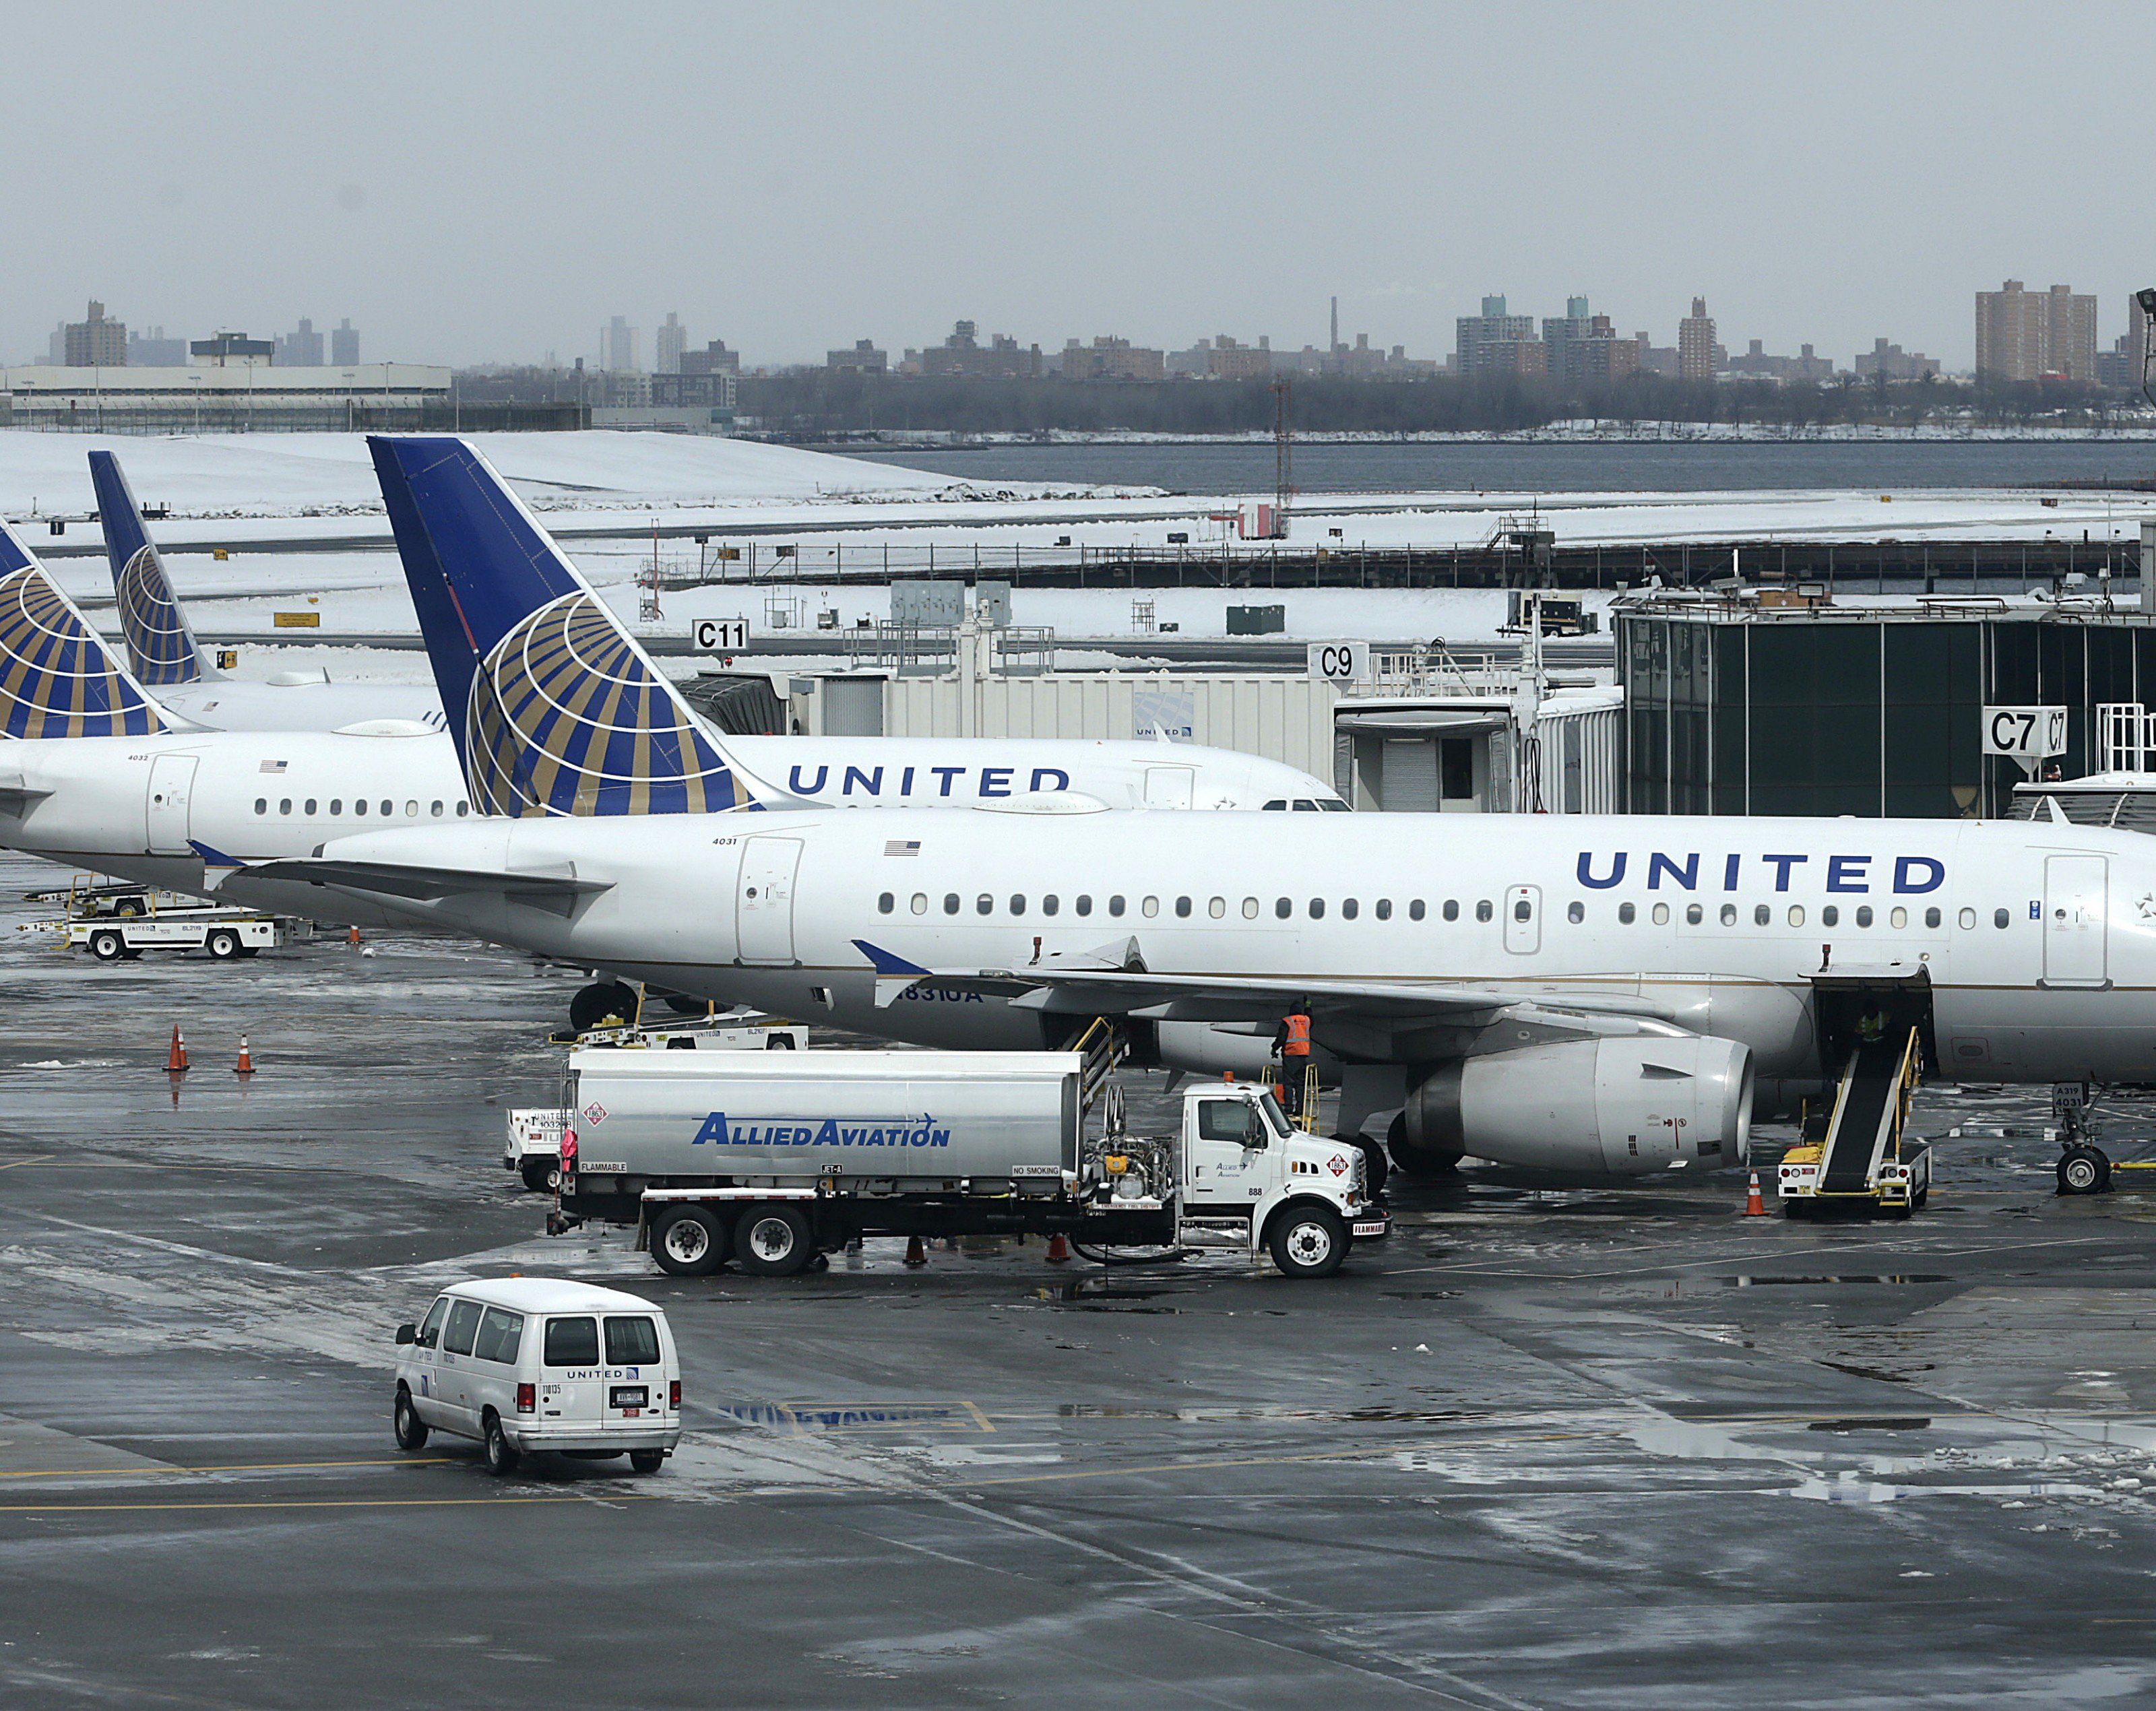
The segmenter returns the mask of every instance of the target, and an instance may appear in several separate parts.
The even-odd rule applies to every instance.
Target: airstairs
[[[1823,1140],[1790,1149],[1779,1165],[1779,1192],[1789,1217],[1803,1218],[1830,1205],[1907,1217],[1927,1199],[1931,1176],[1928,1145],[1904,1136],[1911,1099],[1922,1078],[1923,1053],[1921,1031],[1913,1027],[1858,1040],[1844,1064]]]

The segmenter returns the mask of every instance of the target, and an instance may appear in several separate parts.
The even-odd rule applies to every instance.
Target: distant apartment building
[[[921,374],[934,377],[973,379],[1035,378],[1041,373],[1041,356],[1038,344],[1023,348],[1008,335],[993,335],[985,347],[978,342],[977,323],[963,320],[956,322],[953,333],[940,346],[907,353],[906,362]]]
[[[648,402],[653,408],[710,412],[712,422],[728,421],[736,407],[738,382],[736,373],[725,370],[683,371],[654,374],[646,378]]]
[[[275,341],[274,361],[280,366],[321,366],[324,361],[325,336],[315,329],[311,319],[302,317],[294,332],[280,336]]]
[[[65,324],[63,341],[63,366],[72,367],[116,367],[126,366],[128,353],[127,330],[123,323],[107,318],[103,303],[90,300],[84,322]]]
[[[1767,378],[1784,383],[1830,379],[1835,372],[1833,360],[1818,357],[1811,343],[1801,345],[1799,356],[1789,357],[1764,352],[1762,340],[1752,339],[1745,353],[1738,356],[1717,357],[1717,370],[1748,378]]]
[[[829,371],[881,374],[887,372],[889,366],[888,353],[875,346],[870,340],[862,339],[850,349],[828,351],[826,366]]]
[[[679,321],[675,313],[669,311],[665,322],[654,331],[654,369],[659,374],[676,374],[681,371],[681,361],[686,342],[686,330]]]
[[[1532,316],[1508,315],[1506,297],[1489,295],[1482,299],[1481,315],[1457,317],[1454,371],[1465,378],[1481,374],[1539,375],[1548,373],[1548,356],[1536,336]]]
[[[358,332],[346,316],[331,334],[331,363],[340,367],[355,366],[360,362],[360,342]]]
[[[1649,331],[1640,330],[1635,334],[1633,341],[1636,350],[1636,368],[1638,371],[1661,377],[1675,377],[1678,371],[1678,353],[1676,346],[1664,347],[1653,346]]]
[[[1716,322],[1707,314],[1704,297],[1693,298],[1691,315],[1679,322],[1677,346],[1677,377],[1687,381],[1712,381],[1716,371]]]
[[[129,332],[127,365],[137,367],[183,367],[187,364],[187,340],[167,337],[162,325],[151,327],[142,332]]]
[[[1547,372],[1561,387],[1577,388],[1607,386],[1638,371],[1640,351],[1635,341],[1617,336],[1610,316],[1592,315],[1585,296],[1568,297],[1565,316],[1544,318],[1542,326]]]
[[[738,377],[740,371],[740,354],[726,346],[723,340],[712,340],[701,351],[684,351],[680,359],[680,371],[685,374],[706,374],[723,373]]]
[[[189,351],[192,366],[205,367],[260,367],[274,366],[276,347],[274,340],[251,338],[243,331],[220,331],[208,339],[190,341]]]
[[[2089,383],[2096,379],[2097,300],[2093,295],[2075,295],[2069,285],[2055,285],[2041,295],[2027,291],[2020,280],[2007,279],[2000,291],[1975,293],[1976,369],[1979,377],[2015,382],[2038,381],[2048,376]]]
[[[1112,336],[1099,336],[1085,346],[1075,338],[1068,341],[1060,356],[1060,372],[1065,380],[1081,381],[1158,382],[1165,377],[1165,353],[1159,350],[1134,346],[1129,340]]]
[[[615,315],[600,332],[598,366],[603,372],[629,373],[639,371],[638,330],[629,325],[623,316]]]
[[[1887,381],[1912,381],[1936,377],[1941,372],[1941,362],[1918,352],[1906,352],[1901,346],[1879,336],[1871,352],[1857,353],[1852,362],[1853,371],[1861,379],[1869,379],[1883,375]]]

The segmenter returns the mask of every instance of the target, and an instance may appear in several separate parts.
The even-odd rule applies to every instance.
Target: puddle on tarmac
[[[1933,1423],[1930,1416],[1859,1416],[1807,1422],[1806,1430],[1815,1432],[1902,1432],[1929,1430]]]
[[[1925,1273],[1891,1274],[1790,1275],[1740,1275],[1717,1279],[1721,1286],[1732,1288],[1816,1285],[1916,1285],[1953,1283],[1958,1280],[1950,1274]]]

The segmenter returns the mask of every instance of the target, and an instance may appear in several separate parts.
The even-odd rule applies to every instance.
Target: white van
[[[399,1325],[393,1420],[398,1446],[417,1452],[435,1428],[481,1442],[490,1472],[508,1475],[525,1452],[547,1452],[592,1460],[626,1454],[638,1473],[654,1473],[680,1438],[681,1373],[670,1327],[662,1310],[629,1293],[568,1281],[522,1278],[456,1283],[440,1293],[421,1323]]]

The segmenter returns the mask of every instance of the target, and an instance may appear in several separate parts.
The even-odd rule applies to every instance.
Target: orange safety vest
[[[1286,1034],[1282,1048],[1282,1057],[1307,1057],[1311,1052],[1310,1017],[1297,1012],[1284,1018]]]

